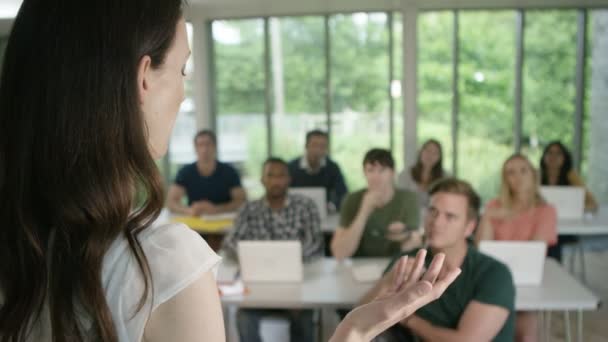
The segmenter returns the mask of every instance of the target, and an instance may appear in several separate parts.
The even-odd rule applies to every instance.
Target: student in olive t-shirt
[[[344,201],[340,213],[340,225],[333,237],[331,245],[332,254],[339,259],[350,257],[386,257],[395,255],[401,252],[402,245],[408,242],[412,231],[417,229],[419,224],[419,216],[417,196],[414,192],[396,189],[394,185],[394,161],[389,151],[382,149],[371,149],[365,156],[363,163],[364,171],[368,186],[367,188],[348,195]]]
[[[445,255],[444,265],[449,269],[459,267],[462,271],[441,297],[416,311],[416,313],[384,333],[383,340],[390,341],[415,341],[417,337],[423,340],[436,341],[513,341],[515,337],[515,314],[514,309],[515,289],[510,272],[504,264],[478,251],[466,240],[473,232],[477,223],[480,199],[468,183],[454,179],[443,179],[430,188],[430,203],[424,226],[429,250],[427,257],[427,268],[434,255],[441,253]],[[373,300],[392,280],[388,273],[361,299],[362,304]],[[388,272],[400,257],[396,257],[387,268]],[[416,255],[414,251],[402,255]]]

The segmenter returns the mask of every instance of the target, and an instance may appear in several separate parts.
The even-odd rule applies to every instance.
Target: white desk
[[[370,263],[383,266],[388,264],[389,260],[384,258],[347,260],[343,262],[338,262],[332,258],[325,258],[304,266],[304,282],[291,284],[279,284],[267,283],[247,284],[247,295],[226,296],[221,299],[223,304],[249,308],[297,309],[308,308],[348,308],[354,306],[363,295],[373,286],[373,282],[357,282],[353,277],[351,268],[353,264],[359,265]],[[564,311],[569,321],[568,311],[578,311],[578,339],[582,342],[582,311],[597,310],[599,303],[599,299],[553,260],[549,259],[545,263],[543,282],[539,287],[517,287],[515,306],[517,310],[526,311]],[[234,267],[233,263],[227,262],[223,267]],[[571,335],[567,330],[567,336]]]
[[[339,262],[332,258],[325,258],[304,266],[304,282],[291,284],[287,283],[280,284],[266,283],[247,284],[248,294],[221,298],[223,303],[237,305],[243,307],[270,308],[317,308],[321,307],[336,308],[351,307],[356,304],[363,294],[373,286],[373,282],[362,283],[355,280],[352,274],[351,265],[361,265],[367,263],[388,265],[389,259],[381,258],[370,259],[366,258],[347,260],[343,262]],[[598,307],[599,299],[552,259],[547,259],[544,270],[543,283],[537,287],[517,287],[516,309],[524,311],[557,310],[594,310]]]
[[[591,217],[587,218],[572,220],[558,220],[558,231],[560,235],[577,235],[581,236],[588,235],[608,235],[608,206],[602,206],[600,210]]]

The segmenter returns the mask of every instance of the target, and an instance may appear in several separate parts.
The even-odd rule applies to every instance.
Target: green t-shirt
[[[401,222],[405,224],[408,230],[414,230],[418,228],[419,222],[419,210],[417,196],[414,192],[396,189],[393,197],[390,202],[384,206],[373,211],[369,217],[364,229],[358,248],[353,256],[356,257],[391,257],[401,252],[399,242],[394,242],[389,240],[385,237],[388,231],[387,229],[390,224],[394,222]],[[344,228],[348,228],[354,220],[362,203],[363,197],[367,189],[364,189],[348,195],[343,202],[340,211],[340,226]]]
[[[502,307],[510,311],[506,322],[493,341],[513,341],[515,336],[515,288],[510,271],[504,264],[480,252],[474,246],[469,246],[467,254],[461,267],[462,272],[459,276],[447,289],[439,299],[419,309],[415,314],[434,325],[455,330],[463,313],[469,303],[474,300],[486,304]],[[428,267],[432,258],[432,253],[427,253],[426,266]],[[389,265],[386,270],[390,270],[399,257],[396,257]],[[415,256],[416,251],[401,254]]]

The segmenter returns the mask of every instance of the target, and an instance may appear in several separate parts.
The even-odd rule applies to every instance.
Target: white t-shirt
[[[169,300],[209,271],[216,273],[220,258],[198,234],[183,224],[166,224],[151,227],[140,233],[139,240],[149,263],[153,284],[149,291],[153,295],[148,297],[143,308],[135,313],[144,288],[143,278],[135,258],[129,248],[127,240],[122,236],[111,245],[103,261],[102,276],[102,283],[106,293],[106,298],[115,326],[119,342],[138,342],[142,341],[145,326],[152,312],[160,305]],[[45,309],[40,319],[33,329],[28,341],[50,341],[48,310]],[[85,337],[90,324],[85,317],[82,323]]]

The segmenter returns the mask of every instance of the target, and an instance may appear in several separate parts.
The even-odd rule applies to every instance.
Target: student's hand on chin
[[[426,273],[423,268],[426,255],[426,250],[419,250],[415,260],[409,262],[407,257],[401,258],[393,268],[389,276],[382,279],[384,288],[378,297],[368,304],[358,307],[349,313],[344,320],[338,327],[332,341],[345,340],[369,341],[386,329],[414,314],[416,310],[440,297],[447,288],[456,278],[461,273],[459,268],[441,272],[444,264],[445,255],[440,253],[435,256]],[[339,338],[345,336],[355,336],[352,338]],[[356,333],[346,334],[353,331]]]
[[[379,207],[380,200],[381,196],[381,192],[374,190],[370,190],[368,189],[365,193],[363,199],[363,207],[367,208],[368,209],[375,209]]]
[[[411,232],[407,231],[404,223],[396,221],[389,224],[387,228],[387,232],[385,236],[388,240],[396,242],[403,242],[409,239],[411,235]]]

